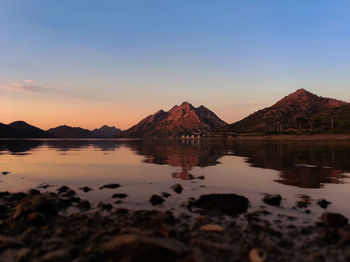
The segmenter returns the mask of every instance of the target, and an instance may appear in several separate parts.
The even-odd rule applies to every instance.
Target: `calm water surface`
[[[315,204],[316,199],[324,198],[332,202],[327,210],[342,213],[350,218],[350,207],[348,203],[350,196],[350,143],[338,142],[290,142],[203,140],[177,141],[140,141],[102,140],[0,140],[0,171],[10,171],[9,175],[0,175],[0,191],[25,191],[45,183],[51,186],[45,190],[55,190],[62,185],[66,185],[77,191],[81,197],[93,201],[116,202],[111,196],[115,193],[125,193],[129,196],[117,205],[132,208],[151,208],[148,200],[152,194],[171,193],[171,197],[166,200],[166,207],[180,209],[180,205],[190,197],[195,197],[209,193],[234,193],[244,195],[250,199],[252,208],[259,208],[264,204],[261,199],[264,193],[279,193],[284,198],[282,208],[274,208],[280,212],[289,212],[307,217],[316,218],[323,210]],[[293,208],[300,195],[311,196],[310,215],[305,214],[305,209]],[[177,194],[168,187],[179,182],[184,188],[183,194]],[[99,187],[108,183],[121,183],[121,188],[99,190]],[[84,185],[95,189],[85,194],[78,189]]]

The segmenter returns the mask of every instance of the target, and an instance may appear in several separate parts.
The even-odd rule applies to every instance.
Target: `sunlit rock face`
[[[129,129],[118,134],[119,137],[170,137],[186,135],[192,136],[192,135],[196,136],[207,133],[227,124],[206,107],[202,106],[196,108],[186,101],[179,106],[175,106],[167,112],[160,110],[153,114],[146,117],[137,124]]]

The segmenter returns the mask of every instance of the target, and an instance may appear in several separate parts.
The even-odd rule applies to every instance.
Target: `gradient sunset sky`
[[[299,88],[304,88],[319,95],[350,101],[350,1],[309,0],[305,1],[285,0],[216,0],[128,0],[120,1],[56,0],[0,0],[0,122],[5,123],[21,120],[45,129],[63,124],[92,128],[107,124],[125,129],[159,109],[169,110],[173,105],[187,101],[196,106],[205,105],[225,121],[230,123],[271,104]]]

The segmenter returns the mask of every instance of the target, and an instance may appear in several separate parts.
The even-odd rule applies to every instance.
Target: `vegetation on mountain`
[[[350,133],[350,104],[339,100],[321,97],[311,93],[303,89],[300,89],[295,92],[287,96],[270,107],[260,110],[237,122],[226,126],[218,130],[219,132],[244,133],[282,134],[305,133],[322,133],[326,132],[339,133]]]

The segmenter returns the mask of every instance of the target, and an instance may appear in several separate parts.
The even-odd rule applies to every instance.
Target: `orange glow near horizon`
[[[137,123],[150,114],[152,114],[162,108],[162,106],[156,105],[149,106],[138,104],[123,105],[70,98],[54,98],[43,95],[35,96],[27,95],[29,96],[12,98],[0,97],[0,102],[2,110],[0,122],[6,124],[21,120],[45,130],[62,125],[66,125],[91,129],[98,128],[104,125],[114,126],[123,130],[129,128]],[[259,108],[259,105],[250,105],[242,106],[233,104],[230,108],[222,106],[206,106],[211,110],[217,114],[220,118],[229,123],[239,120]],[[169,102],[169,106],[162,109],[167,111],[174,105]],[[195,107],[200,105],[193,104]]]

